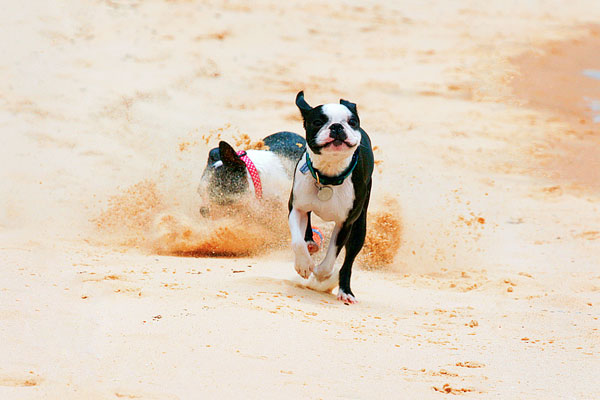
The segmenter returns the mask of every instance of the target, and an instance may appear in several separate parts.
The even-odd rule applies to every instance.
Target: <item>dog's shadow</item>
[[[242,280],[246,283],[258,287],[260,291],[276,294],[281,294],[285,296],[289,296],[302,298],[306,302],[310,302],[316,304],[322,304],[323,301],[332,302],[336,301],[336,296],[329,292],[316,291],[308,287],[305,281],[298,277],[297,279],[293,278],[290,279],[265,276],[259,276],[255,277],[249,277]]]

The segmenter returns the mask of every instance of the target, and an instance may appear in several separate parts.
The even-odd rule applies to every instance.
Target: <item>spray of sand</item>
[[[258,254],[270,249],[281,247],[285,241],[285,211],[282,206],[262,205],[268,209],[267,214],[249,204],[230,206],[216,217],[210,218],[186,214],[178,207],[170,202],[168,195],[160,190],[154,181],[145,180],[128,188],[121,193],[110,198],[106,209],[93,221],[103,235],[104,241],[124,248],[131,247],[142,249],[150,253],[181,256],[206,257],[248,256]]]
[[[393,198],[386,198],[381,206],[375,202],[374,209],[368,214],[368,228],[364,246],[359,256],[359,261],[362,266],[368,269],[375,269],[393,264],[395,257],[399,250],[402,243],[402,227],[400,215],[400,208],[398,202]]]
[[[146,179],[116,192],[92,220],[98,230],[100,242],[125,250],[135,248],[150,254],[197,257],[230,257],[253,256],[289,247],[289,232],[287,224],[287,193],[282,194],[279,200],[257,202],[253,197],[242,198],[236,204],[220,207],[211,205],[210,217],[204,217],[199,214],[200,199],[195,190],[201,169],[197,168],[206,156],[209,144],[219,140],[227,140],[237,148],[252,149],[266,149],[262,140],[254,141],[245,133],[226,125],[203,135],[193,132],[178,140],[169,152],[163,152],[164,161],[159,170]],[[398,202],[384,195],[373,199],[368,218],[368,233],[363,251],[359,257],[359,263],[369,269],[373,269],[392,264],[401,244],[401,223]],[[331,227],[315,218],[314,223],[329,237]],[[323,247],[327,246],[327,239]]]
[[[111,197],[106,208],[93,222],[108,242],[123,248],[138,248],[153,254],[199,257],[232,257],[256,255],[275,249],[280,249],[288,246],[287,210],[285,204],[263,204],[257,205],[255,201],[247,200],[214,212],[212,218],[205,218],[194,215],[187,215],[170,203],[168,195],[160,190],[156,182],[149,180],[144,180]],[[401,244],[401,226],[397,201],[388,199],[383,202],[383,209],[370,211],[368,233],[359,261],[362,266],[372,269],[392,264],[395,256]],[[326,233],[330,230],[324,227]]]

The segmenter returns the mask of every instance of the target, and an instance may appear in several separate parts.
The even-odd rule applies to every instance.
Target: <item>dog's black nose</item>
[[[338,123],[335,123],[330,126],[330,134],[329,136],[334,139],[344,140],[348,137],[347,136],[342,125]]]

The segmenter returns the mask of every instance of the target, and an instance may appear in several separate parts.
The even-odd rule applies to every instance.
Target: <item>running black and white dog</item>
[[[363,246],[366,234],[367,210],[370,197],[374,159],[369,136],[361,127],[356,104],[341,99],[339,104],[325,104],[313,108],[305,101],[303,90],[296,95],[296,104],[302,115],[306,136],[307,147],[295,170],[292,190],[289,201],[289,223],[292,247],[295,257],[295,269],[302,278],[309,279],[309,286],[317,290],[330,291],[339,284],[338,299],[346,303],[356,303],[356,299],[351,290],[350,283],[353,262]],[[312,211],[323,220],[335,222],[326,255],[319,265],[315,264],[308,251],[307,242],[312,239],[311,218]],[[339,277],[335,276],[335,261],[343,246],[346,251],[344,261],[339,272]]]
[[[226,208],[238,202],[254,197],[262,201],[256,203],[266,204],[270,202],[285,204],[291,183],[294,168],[300,158],[305,153],[306,141],[302,136],[291,132],[279,132],[263,138],[264,150],[258,150],[236,151],[231,145],[224,141],[219,142],[219,147],[209,150],[208,160],[197,190],[201,198],[200,213],[204,216],[209,216],[213,207]]]

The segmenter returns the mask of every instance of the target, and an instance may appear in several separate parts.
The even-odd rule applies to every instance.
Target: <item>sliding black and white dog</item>
[[[225,215],[234,215],[239,212],[241,207],[246,211],[252,209],[260,213],[271,213],[275,210],[285,207],[288,198],[294,172],[300,158],[305,154],[306,140],[298,134],[286,131],[281,131],[263,138],[263,147],[259,150],[236,151],[228,142],[221,141],[218,147],[211,149],[197,190],[200,196],[200,214],[204,217],[217,217]],[[312,236],[305,241],[310,254],[320,251],[320,242],[315,241]],[[322,237],[321,232],[315,234]]]
[[[300,158],[305,153],[306,142],[303,137],[295,133],[283,131],[268,136],[263,139],[264,148],[260,150],[237,151],[227,142],[221,141],[218,147],[214,148],[209,151],[207,163],[197,190],[201,199],[200,213],[206,217],[210,216],[215,208],[231,208],[234,213],[236,209],[230,206],[240,203],[247,205],[253,203],[249,201],[253,197],[261,200],[259,204],[267,204],[272,203],[285,205],[295,166]]]
[[[355,258],[363,246],[366,234],[367,210],[370,197],[374,160],[370,140],[367,134],[361,127],[355,104],[342,99],[339,104],[325,104],[313,108],[305,101],[303,90],[297,94],[296,103],[302,115],[306,136],[307,147],[296,168],[289,203],[289,223],[292,245],[295,256],[295,269],[302,278],[309,279],[309,287],[317,290],[330,291],[339,284],[338,299],[346,303],[357,303],[350,287],[351,271]],[[312,211],[324,220],[335,222],[326,255],[320,264],[316,266],[307,249],[307,242],[312,239],[311,218]],[[344,261],[339,272],[339,279],[335,275],[335,261],[343,246],[346,251]]]

